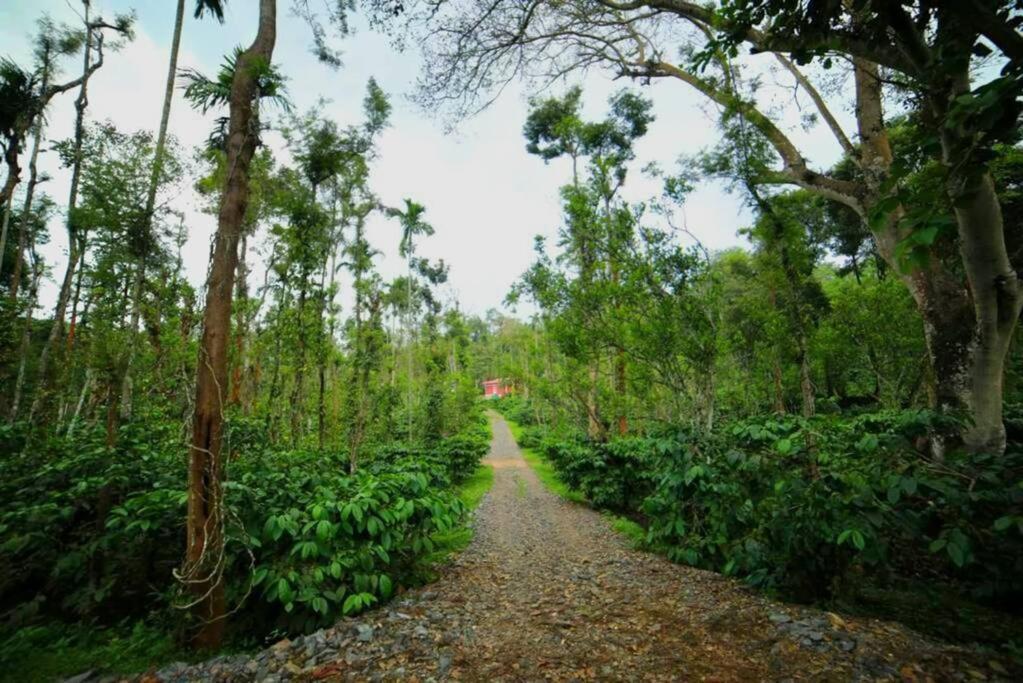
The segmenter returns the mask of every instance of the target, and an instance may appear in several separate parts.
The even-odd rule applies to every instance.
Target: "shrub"
[[[546,437],[538,447],[568,485],[584,494],[593,505],[620,511],[641,511],[648,523],[646,542],[674,560],[743,577],[755,584],[805,601],[847,593],[866,577],[879,582],[897,576],[953,583],[982,596],[1017,599],[1023,591],[1023,452],[1016,448],[999,457],[949,453],[942,462],[932,461],[921,442],[930,434],[955,427],[929,411],[890,411],[845,418],[826,415],[811,419],[769,416],[725,425],[709,436],[670,428],[650,437],[618,439],[600,445],[579,439]]]
[[[430,535],[449,530],[462,519],[463,509],[450,487],[473,473],[488,446],[487,426],[480,412],[464,432],[442,440],[426,451],[391,445],[350,475],[345,454],[261,448],[257,422],[232,422],[229,476],[225,486],[228,505],[225,575],[231,604],[243,605],[231,624],[258,634],[273,630],[304,631],[387,598],[401,584],[419,580],[418,562],[434,550]],[[185,542],[186,470],[178,430],[166,425],[123,428],[116,449],[106,447],[102,430],[81,429],[73,439],[53,438],[21,453],[21,434],[9,428],[0,433],[0,443],[13,446],[0,464],[0,530],[5,561],[0,568],[0,605],[16,628],[44,614],[67,614],[111,624],[122,618],[171,609],[178,591],[171,571],[180,564]]]

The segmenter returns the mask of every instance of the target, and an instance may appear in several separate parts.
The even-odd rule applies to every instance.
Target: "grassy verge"
[[[572,489],[560,479],[553,466],[540,454],[530,449],[520,447],[525,460],[533,470],[546,488],[565,500],[580,504],[589,505],[585,497],[579,492]],[[645,542],[646,532],[641,525],[627,518],[605,511],[604,515],[613,529],[628,538],[634,548],[643,549]],[[517,443],[521,441],[522,426],[509,419],[505,418],[512,434]]]
[[[575,503],[587,504],[585,497],[580,493],[569,488],[558,476],[552,465],[541,455],[531,449],[519,447],[525,460],[534,471],[545,487],[560,497]],[[521,440],[522,427],[511,420],[505,418],[513,437],[518,444]]]

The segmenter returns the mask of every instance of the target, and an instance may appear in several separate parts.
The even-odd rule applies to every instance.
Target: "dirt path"
[[[599,513],[563,500],[546,490],[522,457],[503,418],[491,415],[494,436],[488,461],[495,469],[494,485],[477,511],[475,540],[436,583],[402,597],[385,608],[305,638],[282,642],[245,664],[241,678],[261,680],[469,680],[473,681],[604,680],[640,681],[881,680],[991,680],[999,677],[1000,664],[958,648],[935,644],[899,625],[841,618],[828,613],[775,603],[720,575],[675,565],[657,556],[632,550]],[[240,671],[225,660],[224,673]]]

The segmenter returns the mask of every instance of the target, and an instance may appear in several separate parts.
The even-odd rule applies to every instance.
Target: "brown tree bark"
[[[234,278],[238,257],[238,246],[249,197],[249,168],[257,143],[257,123],[254,119],[254,104],[258,95],[257,64],[270,64],[276,39],[276,0],[260,0],[259,27],[255,40],[238,58],[231,88],[226,167],[229,171],[224,186],[208,280],[197,374],[192,440],[189,452],[187,542],[183,576],[193,596],[192,606],[198,625],[192,641],[197,649],[217,648],[223,640],[226,615],[225,587],[223,583],[224,523],[223,487],[225,471],[222,455],[224,415],[228,376],[228,347]]]

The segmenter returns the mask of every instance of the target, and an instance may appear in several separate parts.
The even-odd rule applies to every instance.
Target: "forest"
[[[604,0],[332,0],[325,2],[175,0],[170,45],[162,45],[160,119],[139,130],[93,114],[97,76],[127,68],[121,54],[146,31],[148,7],[72,0],[58,18],[21,3],[26,53],[0,57],[0,387],[0,680],[1018,680],[1023,674],[1023,351],[1015,338],[1023,297],[1016,266],[1023,264],[1023,35],[1019,0],[719,0],[715,2]],[[533,244],[532,256],[488,311],[463,307],[452,287],[459,259],[500,256],[430,251],[446,230],[413,187],[396,203],[381,198],[383,142],[410,110],[463,126],[497,103],[511,84],[525,93],[510,135],[561,210],[550,225],[523,224],[514,239]],[[393,55],[417,54],[414,91],[396,96],[372,76],[355,92],[330,90],[329,76],[361,58],[344,47],[361,32],[381,33]],[[236,49],[225,38],[215,70],[188,67],[190,32],[234,24],[250,36]],[[693,206],[711,185],[743,219],[731,247],[707,245],[716,230]],[[700,105],[705,129],[684,131],[659,99],[670,89]],[[670,167],[647,157],[648,141],[697,139]],[[274,56],[293,43],[312,53],[327,76],[311,76]],[[185,113],[203,120],[202,144],[187,145],[172,131]],[[216,228],[200,251],[186,247],[198,212]],[[361,104],[352,120],[337,119],[326,96]],[[608,97],[593,98],[593,72],[612,81]]]

